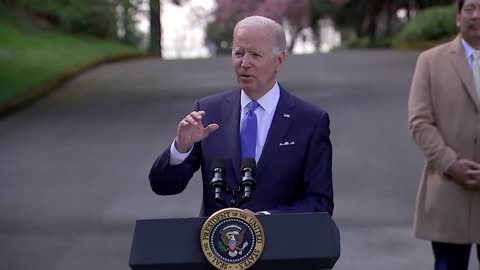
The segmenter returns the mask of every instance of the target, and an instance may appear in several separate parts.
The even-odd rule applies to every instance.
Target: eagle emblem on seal
[[[241,226],[235,225],[229,225],[221,230],[221,244],[220,250],[225,251],[231,257],[235,257],[238,255],[242,255],[243,251],[248,245],[248,241],[243,242],[245,230],[240,227]]]

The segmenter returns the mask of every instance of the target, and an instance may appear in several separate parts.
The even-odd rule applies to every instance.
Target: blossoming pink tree
[[[232,31],[235,23],[245,17],[252,15],[261,15],[272,19],[287,27],[286,28],[290,37],[287,47],[288,51],[292,51],[296,39],[302,30],[310,25],[309,0],[243,0],[239,1],[223,0],[216,0],[217,4],[217,8],[215,12],[215,18],[214,23],[217,31]]]

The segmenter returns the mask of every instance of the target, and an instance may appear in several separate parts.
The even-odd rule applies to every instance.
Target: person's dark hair
[[[458,13],[461,13],[462,7],[463,9],[464,1],[464,0],[458,0]]]

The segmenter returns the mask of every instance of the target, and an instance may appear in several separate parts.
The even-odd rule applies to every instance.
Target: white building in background
[[[205,30],[208,23],[211,18],[210,14],[212,13],[215,7],[215,0],[191,0],[181,7],[173,4],[169,1],[164,1],[163,4],[161,17],[163,30],[162,35],[162,51],[163,57],[167,59],[178,58],[187,58],[210,57],[210,52],[205,44]]]
[[[339,32],[333,27],[333,22],[329,19],[324,19],[319,21],[320,41],[318,51],[324,53],[331,51],[332,49],[341,45],[341,36]],[[293,54],[310,54],[316,52],[315,47],[315,38],[313,32],[311,28],[307,28],[302,30],[300,34],[297,38],[295,45],[293,49]],[[287,31],[287,41],[290,39]]]
[[[328,52],[337,47],[341,46],[341,42],[342,38],[340,32],[335,29],[334,26],[333,21],[330,19],[323,19],[325,20],[320,20],[319,25],[320,23],[320,29],[321,41],[319,50],[322,52]]]
[[[205,43],[205,30],[209,20],[214,19],[209,15],[215,8],[215,0],[191,0],[185,5],[181,7],[172,4],[171,1],[164,1],[162,9],[162,49],[163,57],[167,59],[186,58],[198,58],[209,57],[211,54]],[[327,52],[340,45],[341,41],[340,33],[334,29],[332,22],[329,20],[321,20],[320,25],[321,40],[319,52]],[[306,54],[315,52],[315,44],[313,35],[311,29],[304,29],[297,39],[293,52],[295,54]],[[143,31],[148,31],[148,23],[142,22],[140,26]],[[290,38],[287,31],[287,40]]]

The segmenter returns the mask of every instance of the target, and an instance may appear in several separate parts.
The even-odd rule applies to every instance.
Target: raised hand
[[[211,124],[204,128],[202,121],[205,111],[193,111],[178,123],[177,132],[175,140],[175,146],[177,150],[181,153],[185,153],[189,151],[193,144],[206,138],[210,133],[219,128],[219,124]]]

